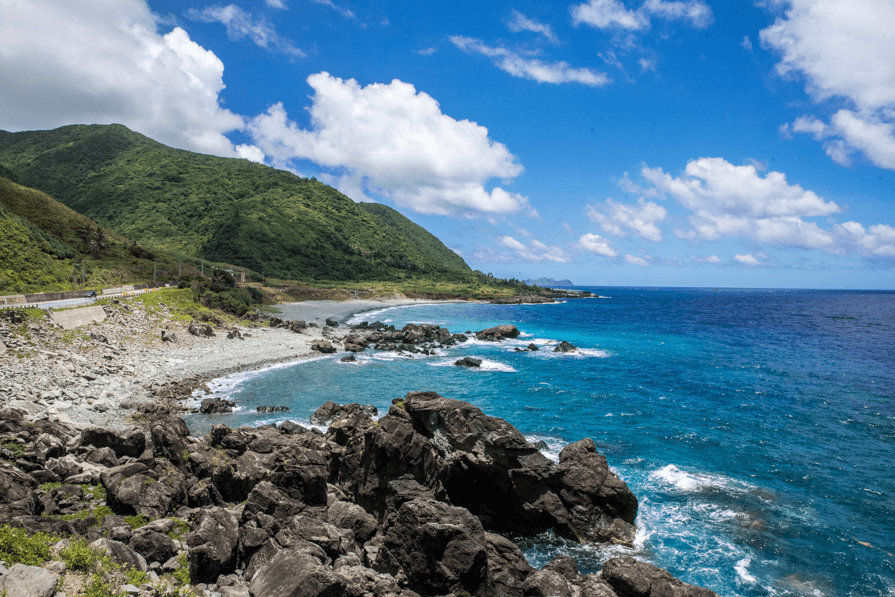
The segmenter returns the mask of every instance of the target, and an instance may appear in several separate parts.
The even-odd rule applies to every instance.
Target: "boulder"
[[[256,408],[256,412],[264,414],[270,413],[285,412],[290,410],[290,408],[286,406],[260,406]]]
[[[520,332],[515,325],[501,325],[475,332],[475,335],[478,340],[487,341],[500,341],[506,338],[517,338]]]
[[[213,329],[210,325],[204,325],[204,326],[197,324],[194,320],[189,324],[188,331],[191,335],[199,337],[214,337],[215,335]]]
[[[331,401],[327,401],[315,410],[310,419],[312,424],[319,425],[325,425],[337,419],[350,417],[356,414],[366,417],[374,417],[378,415],[378,409],[372,405],[362,405],[355,403],[349,404],[342,406]]]
[[[146,561],[141,555],[123,543],[109,539],[101,538],[90,543],[90,547],[98,551],[110,556],[120,564],[146,572],[148,568]]]
[[[114,451],[115,455],[119,458],[126,456],[139,457],[145,449],[145,436],[142,431],[135,430],[126,435],[127,436],[111,430],[95,427],[84,429],[81,435],[81,445],[91,445],[97,448],[109,447]]]
[[[511,541],[503,536],[486,532],[487,550],[489,574],[494,585],[494,597],[523,597],[523,584],[533,569],[528,563],[520,548]]]
[[[325,321],[325,325],[334,328],[338,327],[339,323],[335,319],[331,318],[327,318]]]
[[[467,356],[457,360],[454,363],[455,366],[471,368],[477,368],[481,366],[482,360]]]
[[[164,342],[176,343],[177,339],[176,334],[170,333],[166,330],[161,330],[161,340]]]
[[[311,350],[319,352],[323,354],[331,354],[337,352],[337,350],[329,341],[323,340],[313,342],[311,346]]]
[[[299,549],[288,549],[279,552],[253,577],[249,590],[251,597],[341,597],[345,594],[346,580],[331,568],[323,566],[319,560]]]
[[[193,526],[193,530],[184,537],[184,541],[189,547],[189,566],[192,583],[210,583],[215,581],[219,575],[233,572],[235,565],[235,558],[238,539],[238,517],[233,511],[219,507],[209,507],[200,511]]]
[[[601,574],[602,578],[613,588],[619,597],[654,597],[658,596],[681,597],[719,597],[713,591],[697,586],[684,583],[666,571],[653,565],[625,556],[613,558],[604,563]]]
[[[144,557],[147,562],[156,562],[163,563],[177,555],[177,547],[172,539],[165,534],[158,532],[149,531],[149,532],[134,533],[131,538],[129,543],[129,547]]]
[[[530,351],[538,351],[539,349],[539,347],[533,343],[531,343],[525,348]]]
[[[440,595],[463,592],[479,596],[491,595],[493,590],[488,571],[487,543],[481,523],[467,510],[431,500],[413,500],[402,505],[398,511],[395,523],[388,529],[377,559],[377,566],[393,575],[404,573],[410,589],[424,595]]]
[[[231,401],[215,397],[203,399],[200,406],[200,412],[203,414],[225,414],[232,413],[235,403]]]
[[[17,562],[7,572],[0,577],[0,595],[6,595],[18,597],[51,597],[55,594],[58,581],[58,576],[49,570],[35,566],[28,566]]]
[[[561,343],[554,348],[553,352],[566,353],[579,352],[579,349],[570,343],[566,341],[562,341]]]
[[[174,464],[183,464],[187,461],[189,452],[188,447],[189,430],[183,419],[174,415],[160,415],[153,418],[150,423],[150,429],[151,437],[156,453],[166,458]]]
[[[352,530],[355,538],[358,543],[362,544],[369,540],[376,532],[377,528],[377,521],[360,506],[343,501],[337,501],[329,506],[327,517],[330,523],[339,528]]]
[[[339,359],[344,363],[357,363],[357,358],[352,354]],[[346,343],[346,350],[352,350],[350,347],[349,349],[347,344]]]

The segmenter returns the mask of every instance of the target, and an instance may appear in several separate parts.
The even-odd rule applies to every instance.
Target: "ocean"
[[[589,436],[640,500],[635,548],[580,546],[550,534],[514,538],[536,568],[560,553],[574,556],[583,572],[598,570],[608,557],[625,554],[654,563],[678,577],[730,597],[781,596],[895,596],[895,296],[894,292],[578,287],[601,296],[544,305],[441,304],[392,308],[356,315],[351,322],[379,320],[400,327],[410,322],[439,324],[454,332],[473,331],[504,323],[516,324],[523,336],[500,344],[472,341],[430,356],[367,352],[358,355],[358,364],[341,363],[338,355],[234,375],[213,383],[215,394],[235,400],[240,408],[229,416],[192,415],[186,420],[195,435],[218,423],[257,425],[289,419],[308,425],[310,414],[323,402],[374,404],[384,415],[392,399],[412,390],[433,390],[447,397],[465,400],[515,425],[532,441],[545,441],[545,454],[554,459],[565,444]],[[482,369],[472,370],[451,365],[463,355],[484,359]],[[582,349],[578,354],[552,353],[552,347],[563,339]],[[256,415],[259,405],[288,405],[290,413]],[[536,352],[515,352],[532,342],[542,349]]]

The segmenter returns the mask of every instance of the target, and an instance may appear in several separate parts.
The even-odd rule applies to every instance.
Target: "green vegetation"
[[[16,458],[21,457],[24,453],[26,449],[25,444],[14,440],[4,440],[0,445],[1,446],[6,449],[13,453]]]
[[[168,534],[169,537],[174,540],[181,540],[184,535],[189,532],[190,528],[186,522],[179,520],[175,520],[174,525],[172,529]]]
[[[39,566],[48,560],[51,546],[59,539],[43,533],[37,533],[31,536],[23,529],[10,527],[7,523],[0,526],[0,527],[0,560],[5,561],[7,566],[11,566],[16,563],[20,563],[31,566]]]
[[[72,125],[53,130],[10,133],[0,131],[0,162],[20,183],[40,190],[107,228],[149,248],[240,265],[262,273],[286,279],[295,276],[305,280],[392,279],[397,271],[438,274],[448,271],[470,273],[469,267],[436,239],[392,209],[364,207],[316,179],[304,179],[290,173],[243,160],[203,155],[167,147],[120,125]]]
[[[179,569],[173,572],[173,575],[178,582],[182,585],[188,585],[192,584],[189,569],[189,564],[185,554],[180,554],[178,558]]]
[[[93,569],[97,561],[99,561],[101,556],[97,551],[90,547],[86,540],[73,537],[70,541],[69,546],[61,550],[60,555],[62,561],[66,563],[68,569],[87,572]]]
[[[125,522],[134,530],[147,524],[152,520],[147,516],[140,514],[130,516],[125,517]]]

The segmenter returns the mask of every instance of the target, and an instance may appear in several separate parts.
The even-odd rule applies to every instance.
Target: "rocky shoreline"
[[[378,323],[350,328],[272,321],[274,327],[211,328],[214,337],[175,321],[165,312],[114,304],[106,307],[107,320],[72,336],[46,322],[5,320],[0,325],[0,337],[7,349],[0,359],[0,523],[59,538],[44,566],[0,565],[0,594],[42,597],[79,595],[85,581],[63,561],[65,550],[84,542],[125,568],[142,571],[141,585],[129,584],[119,571],[109,577],[116,595],[204,595],[208,597],[324,596],[376,597],[445,595],[487,597],[713,597],[712,591],[683,583],[658,567],[626,557],[609,559],[598,573],[582,574],[569,556],[559,556],[535,571],[518,547],[500,533],[533,534],[549,530],[568,539],[593,544],[631,544],[638,501],[587,438],[566,446],[554,464],[512,426],[464,402],[418,391],[394,400],[388,414],[375,421],[368,406],[326,404],[314,414],[318,423],[329,423],[326,434],[288,422],[255,428],[216,426],[203,438],[192,437],[178,413],[183,399],[213,377],[274,362],[310,357],[333,348],[424,351],[464,340],[437,326],[409,326],[400,331]],[[479,339],[498,341],[513,334],[512,325],[477,332]],[[162,330],[177,342],[161,342]]]

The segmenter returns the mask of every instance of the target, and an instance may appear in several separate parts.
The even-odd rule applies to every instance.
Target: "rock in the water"
[[[570,343],[566,341],[562,341],[561,343],[554,348],[553,352],[568,353],[573,352],[577,352],[580,350]]]
[[[531,343],[525,348],[530,351],[538,351],[539,349],[539,347],[533,343]]]
[[[650,564],[635,560],[628,556],[612,558],[603,564],[602,577],[615,591],[621,597],[649,597],[659,595],[665,595],[675,597],[719,597],[716,593],[708,589],[684,583],[666,571]]]
[[[231,413],[235,404],[234,402],[224,399],[218,398],[207,398],[201,401],[200,410],[201,414],[224,414]]]
[[[291,409],[286,406],[260,406],[256,408],[256,412],[261,413],[273,413],[289,411]]]
[[[457,360],[454,363],[455,366],[465,367],[472,368],[477,368],[481,366],[482,360],[467,356]]]
[[[500,341],[506,338],[517,338],[520,332],[515,325],[501,325],[479,331],[475,333],[476,339],[484,341]]]
[[[334,328],[338,327],[339,323],[335,319],[331,318],[327,318],[325,321],[325,325]]]
[[[0,576],[0,595],[6,595],[18,597],[51,597],[55,594],[58,581],[57,575],[50,571],[41,567],[24,565],[18,562],[12,566],[5,575]]]
[[[341,358],[341,362],[346,363],[357,363],[357,358],[352,354]]]

